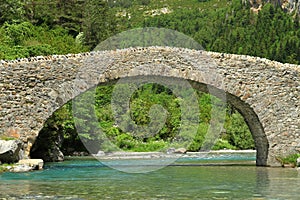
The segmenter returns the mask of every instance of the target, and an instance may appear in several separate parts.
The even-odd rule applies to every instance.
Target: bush
[[[166,148],[168,143],[162,140],[158,140],[160,141],[155,141],[143,142],[137,143],[133,149],[132,150],[132,151],[139,152],[147,152],[156,151],[160,151]]]
[[[139,2],[140,4],[145,6],[150,4],[151,0],[139,0]]]
[[[243,116],[236,111],[232,114],[227,116],[226,122],[225,125],[226,133],[224,137],[223,135],[223,139],[228,140],[229,144],[233,145],[234,146],[238,149],[254,149],[255,147],[254,141],[251,133],[247,125],[244,120]]]
[[[205,138],[205,136],[208,130],[208,124],[202,123],[200,123],[199,126],[197,133],[195,137],[192,142],[188,148],[189,151],[198,151],[200,150]]]
[[[235,147],[228,142],[227,140],[220,139],[218,140],[217,141],[215,145],[214,145],[212,149],[215,150],[229,149],[234,150],[237,148]]]
[[[27,51],[30,57],[32,57],[42,55],[48,55],[55,54],[56,52],[50,45],[46,44],[40,44],[42,45],[31,46],[27,47]]]
[[[12,45],[21,45],[24,40],[33,36],[35,32],[35,28],[31,23],[27,22],[22,22],[24,23],[17,24],[13,23],[11,24],[5,23],[3,27],[5,30],[6,35],[7,35],[10,40]]]
[[[132,149],[135,145],[136,143],[131,135],[124,133],[121,134],[116,137],[117,146],[121,148],[122,149],[127,150]]]
[[[41,55],[44,56],[54,54],[58,54],[77,53],[89,50],[88,48],[77,42],[75,40],[67,31],[60,27],[56,27],[50,30],[48,27],[39,26],[35,26],[28,22],[24,22],[18,24],[14,23],[10,24],[6,23],[0,28],[0,59],[11,60],[19,58],[23,58]]]

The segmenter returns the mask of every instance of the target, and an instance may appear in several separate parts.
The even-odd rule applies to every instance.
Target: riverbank
[[[127,160],[148,159],[161,159],[165,158],[172,159],[187,158],[185,159],[192,158],[205,159],[209,160],[210,158],[219,157],[220,159],[227,160],[228,156],[235,155],[239,155],[243,158],[246,154],[251,157],[256,157],[256,150],[215,150],[217,151],[200,152],[196,152],[174,153],[150,152],[114,152],[106,153],[102,152],[97,154],[90,155],[82,154],[84,156],[66,156],[64,160],[83,159],[81,160],[95,158],[100,161],[115,160]],[[31,171],[32,168],[26,167],[20,168],[20,163],[10,164],[6,164],[2,163],[4,164],[0,164],[0,173],[7,171],[18,172],[23,171],[28,168],[27,171]],[[41,163],[42,159],[37,162]],[[41,169],[41,167],[38,168]]]
[[[216,156],[232,154],[247,154],[256,155],[256,150],[213,150],[215,151],[196,152],[176,153],[172,153],[152,152],[119,152],[107,153],[95,154],[91,155],[98,159],[102,160],[121,159],[121,160],[126,159],[141,159],[162,158],[204,158],[207,156]]]
[[[218,151],[197,152],[175,153],[149,152],[116,152],[89,156],[92,158],[99,160],[102,164],[110,166],[119,167],[119,165],[126,166],[133,162],[138,162],[142,165],[155,165],[159,166],[163,164],[164,165],[177,166],[205,166],[214,165],[225,166],[231,165],[245,166],[243,165],[251,166],[249,165],[256,166],[256,150],[216,150]],[[76,159],[81,159],[83,158],[77,157]],[[74,159],[74,157],[69,158]]]

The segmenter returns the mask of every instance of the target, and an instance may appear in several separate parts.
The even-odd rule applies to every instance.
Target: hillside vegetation
[[[54,114],[46,123],[38,138],[42,140],[35,151],[45,151],[45,154],[49,153],[48,149],[51,149],[57,141],[62,141],[60,147],[65,154],[69,154],[74,151],[82,151],[85,149],[81,142],[89,145],[89,150],[95,153],[100,149],[106,152],[123,150],[130,151],[165,151],[170,147],[174,147],[178,148],[183,147],[190,151],[200,151],[204,141],[209,142],[207,133],[211,124],[211,120],[215,120],[214,124],[219,126],[219,124],[224,126],[223,132],[217,133],[216,141],[213,138],[214,145],[210,147],[215,150],[220,149],[255,149],[254,142],[248,127],[240,113],[230,105],[223,107],[219,100],[215,97],[208,94],[197,91],[198,104],[199,108],[199,116],[192,116],[200,119],[197,129],[197,133],[191,133],[187,127],[182,127],[181,121],[182,111],[180,105],[181,98],[175,96],[170,89],[158,84],[146,84],[134,92],[130,101],[130,113],[131,119],[121,116],[117,116],[125,119],[121,122],[122,128],[117,124],[114,113],[111,106],[111,101],[114,85],[103,85],[84,93],[74,101],[68,103],[57,111]],[[150,122],[149,111],[153,105],[161,105],[168,111],[164,125],[159,132],[152,136],[147,135],[145,132],[139,133],[124,131],[124,127],[128,130],[132,129],[128,121],[133,120],[138,126],[148,126]],[[212,119],[212,106],[217,106],[221,105],[219,108],[214,107],[220,116],[225,115],[223,119]],[[91,111],[90,97],[95,97],[94,108]],[[77,128],[79,128],[79,133],[77,133]]]
[[[279,7],[266,3],[258,13],[251,11],[250,4],[243,3],[239,0],[163,0],[159,1],[153,0],[118,0],[114,1],[80,0],[51,0],[47,1],[41,0],[30,0],[26,1],[14,0],[1,0],[0,9],[0,59],[12,59],[40,55],[75,53],[91,50],[102,41],[111,36],[123,31],[139,27],[163,27],[179,31],[193,38],[207,50],[221,52],[244,54],[268,58],[273,60],[298,64],[300,60],[300,31],[299,20],[291,15],[286,13]]]

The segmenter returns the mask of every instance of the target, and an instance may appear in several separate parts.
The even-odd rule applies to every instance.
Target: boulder
[[[174,153],[180,154],[184,154],[188,151],[184,148],[179,148],[175,150]]]
[[[177,150],[174,148],[170,148],[168,149],[167,150],[167,154],[171,154],[175,152]]]
[[[54,146],[52,149],[52,150],[49,156],[48,161],[53,162],[64,161],[64,156],[59,147],[58,146]]]
[[[105,156],[105,152],[103,151],[98,150],[100,151],[96,152],[98,153],[94,155],[98,157]]]
[[[184,154],[188,151],[184,148],[180,148],[176,149],[174,148],[170,148],[167,150],[167,154]]]
[[[300,167],[300,156],[298,159],[297,157],[296,163],[296,167]]]
[[[13,163],[18,161],[22,156],[22,151],[23,143],[19,140],[10,140],[6,141],[4,140],[0,140],[0,161],[3,163]]]

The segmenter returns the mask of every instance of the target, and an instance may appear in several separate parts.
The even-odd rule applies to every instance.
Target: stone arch
[[[300,112],[299,95],[300,69],[299,65],[283,64],[265,59],[248,56],[217,53],[178,48],[164,47],[149,47],[145,48],[135,48],[111,51],[103,51],[72,55],[52,56],[24,59],[16,61],[0,61],[0,68],[1,91],[0,98],[0,132],[7,132],[12,129],[20,135],[20,139],[25,143],[25,150],[27,156],[33,143],[44,123],[53,112],[65,103],[87,89],[98,84],[124,77],[141,75],[145,76],[149,75],[179,78],[205,84],[225,92],[229,101],[239,110],[246,120],[256,141],[257,148],[261,148],[263,153],[258,155],[258,165],[268,165],[279,166],[276,157],[300,152]],[[215,70],[211,74],[210,65],[214,61]],[[204,67],[199,68],[197,63]]]

